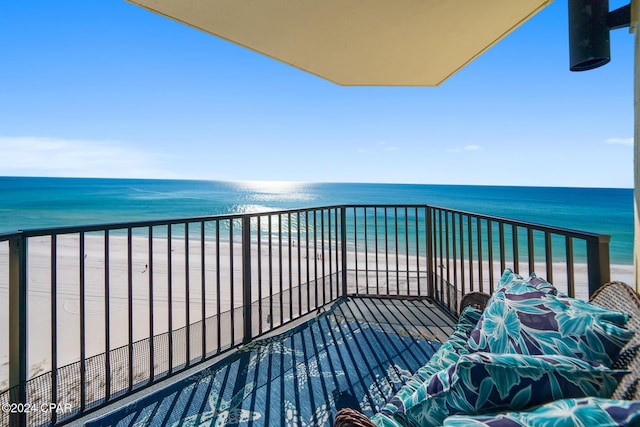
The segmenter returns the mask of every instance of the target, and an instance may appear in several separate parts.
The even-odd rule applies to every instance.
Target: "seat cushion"
[[[409,399],[405,400],[394,416],[407,425],[441,425],[446,417],[456,414],[480,414],[505,410],[521,410],[559,399],[590,396],[609,397],[621,379],[629,371],[613,370],[600,364],[564,356],[537,356],[506,354],[502,355],[487,353],[473,353],[461,356],[457,363],[433,376],[429,382],[423,383]]]

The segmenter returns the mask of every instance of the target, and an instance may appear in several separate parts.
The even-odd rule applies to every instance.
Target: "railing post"
[[[16,391],[10,394],[11,403],[26,404],[27,358],[27,241],[21,233],[9,240],[9,374],[9,387]],[[10,426],[26,426],[26,411],[19,411],[10,415]]]
[[[342,206],[340,209],[341,219],[340,231],[341,235],[341,256],[342,288],[342,296],[347,296],[347,238],[346,211],[346,207]]]
[[[252,312],[251,289],[251,216],[244,216],[242,219],[242,265],[243,277],[242,281],[243,285],[243,343],[248,343],[252,338]]]
[[[426,239],[427,241],[426,245],[427,273],[428,297],[433,298],[434,296],[434,274],[433,251],[432,214],[432,209],[430,206],[426,206]]]
[[[593,295],[596,290],[605,283],[610,282],[610,260],[609,249],[610,235],[600,235],[596,238],[587,240],[587,254],[588,276],[588,282],[589,296]]]

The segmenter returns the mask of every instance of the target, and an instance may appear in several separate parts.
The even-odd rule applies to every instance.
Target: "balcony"
[[[0,312],[7,313],[0,334],[3,365],[0,425],[63,425],[95,416],[115,424],[119,421],[165,423],[218,419],[232,422],[317,424],[332,421],[337,406],[352,399],[366,412],[376,410],[399,386],[402,379],[424,363],[451,331],[461,297],[472,290],[490,292],[505,267],[526,275],[533,270],[570,295],[586,298],[609,278],[609,237],[425,205],[359,206],[348,205],[249,214],[21,231],[0,236],[0,292],[6,292]]]

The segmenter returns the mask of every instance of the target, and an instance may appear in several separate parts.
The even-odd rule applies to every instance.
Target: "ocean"
[[[303,208],[345,204],[425,204],[579,230],[611,235],[611,262],[617,264],[633,264],[633,189],[441,185],[347,183],[241,182],[174,180],[14,177],[0,177],[0,233],[39,228],[159,219],[169,219],[235,213],[259,212],[277,209]]]

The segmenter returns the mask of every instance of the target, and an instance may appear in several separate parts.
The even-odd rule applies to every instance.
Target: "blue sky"
[[[0,175],[169,178],[227,180],[258,180],[609,187],[633,187],[633,35],[625,28],[611,32],[612,61],[604,67],[584,73],[569,72],[566,1],[556,1],[479,58],[438,87],[342,87],[122,1],[24,0],[3,2],[0,23]],[[611,10],[629,2],[611,0]]]

